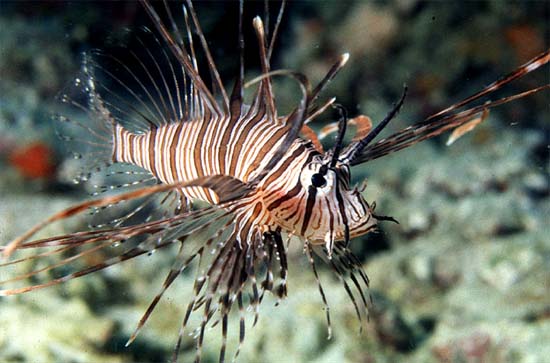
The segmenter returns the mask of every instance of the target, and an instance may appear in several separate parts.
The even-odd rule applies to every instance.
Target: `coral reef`
[[[300,246],[292,246],[289,298],[279,303],[270,295],[264,300],[258,325],[248,331],[240,362],[543,362],[550,354],[550,297],[549,186],[547,93],[498,109],[483,124],[448,148],[442,138],[353,169],[354,179],[368,178],[367,200],[377,202],[377,213],[394,216],[401,224],[383,223],[380,232],[351,242],[371,279],[372,309],[361,335],[352,305],[340,283],[327,267],[320,270],[332,312],[333,338],[328,340],[322,302]],[[293,3],[284,24],[275,61],[279,67],[298,69],[316,81],[340,52],[349,51],[352,59],[323,96],[335,95],[352,115],[365,113],[378,123],[407,82],[412,90],[404,109],[393,127],[398,129],[476,90],[548,46],[548,11],[543,2],[512,3],[486,2],[459,3],[406,1],[381,3],[345,2]],[[80,51],[102,44],[100,37],[147,21],[140,8],[130,3],[119,5],[111,17],[105,16],[110,10],[90,3],[82,4],[2,4],[0,43],[0,245],[5,243],[40,220],[86,197],[84,188],[69,185],[63,173],[72,163],[64,159],[48,115],[56,106],[54,97],[78,70]],[[170,356],[192,287],[191,272],[178,279],[132,346],[124,347],[144,310],[161,285],[173,251],[161,251],[60,286],[20,296],[0,298],[0,361],[86,362],[166,361]],[[27,180],[7,164],[8,156],[13,146],[28,143],[40,140],[58,151],[61,165],[54,180]],[[199,7],[206,34],[234,21],[218,8]],[[225,75],[235,63],[234,49],[224,44],[215,54]],[[547,69],[506,90],[510,93],[547,82]],[[209,334],[203,361],[217,361],[218,330]],[[83,219],[48,228],[45,235],[84,229]],[[287,107],[296,102],[284,81],[277,85],[279,101]],[[195,352],[191,336],[184,341],[183,361],[191,360]],[[256,48],[251,40],[248,53],[252,57]],[[237,340],[237,322],[230,339]]]

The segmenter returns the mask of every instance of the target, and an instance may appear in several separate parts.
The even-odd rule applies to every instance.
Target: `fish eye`
[[[315,188],[321,188],[325,186],[326,186],[327,183],[325,178],[322,174],[318,173],[316,173],[311,176],[311,180],[312,184]]]

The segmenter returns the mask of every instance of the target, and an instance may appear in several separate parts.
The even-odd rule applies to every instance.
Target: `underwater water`
[[[395,217],[400,223],[382,222],[380,232],[351,241],[370,278],[373,303],[361,334],[352,303],[330,268],[319,267],[332,314],[332,338],[328,340],[322,301],[300,245],[290,245],[289,297],[277,306],[271,295],[261,304],[258,325],[249,329],[239,362],[541,362],[550,357],[550,320],[550,242],[547,234],[550,217],[548,91],[493,110],[486,121],[447,148],[446,135],[352,169],[354,180],[368,179],[367,201],[377,201],[377,213]],[[336,97],[352,116],[365,113],[378,123],[400,95],[404,82],[410,87],[404,107],[388,132],[396,131],[476,91],[549,47],[549,8],[545,2],[476,2],[466,3],[403,1],[369,2],[299,2],[289,4],[272,66],[302,71],[315,85],[342,52],[350,52],[351,60],[320,97]],[[83,51],[117,41],[127,29],[151,24],[140,5],[133,2],[114,3],[12,2],[0,2],[0,180],[0,244],[4,244],[52,214],[89,197],[90,186],[72,184],[68,175],[74,166],[56,136],[50,116],[59,106],[55,98],[78,73]],[[160,288],[174,251],[163,251],[54,287],[18,296],[0,297],[0,361],[152,362],[169,361],[192,286],[191,272],[176,281],[132,346],[123,347],[149,303]],[[195,5],[222,76],[231,84],[238,59],[231,32],[236,33],[236,8],[221,1]],[[258,74],[257,50],[251,25],[252,15],[261,14],[264,5],[254,4],[244,10],[249,74]],[[499,95],[513,94],[549,82],[548,66],[506,87]],[[281,109],[291,109],[299,97],[292,85],[280,80],[274,87]],[[203,361],[217,362],[220,334],[217,328],[207,334]],[[85,218],[50,226],[41,237],[85,229]],[[192,361],[195,353],[191,336],[183,344],[182,362]],[[324,120],[334,120],[338,116],[329,110]],[[278,8],[272,5],[272,23]],[[236,342],[236,327],[229,335]],[[7,278],[0,267],[0,280]]]

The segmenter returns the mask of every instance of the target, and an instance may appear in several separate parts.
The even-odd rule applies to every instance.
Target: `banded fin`
[[[327,249],[312,245],[306,246],[306,253],[310,260],[310,264],[318,285],[321,297],[326,309],[328,329],[328,339],[331,335],[330,319],[328,303],[325,297],[319,277],[315,268],[314,255],[316,255],[330,266],[338,279],[342,284],[353,306],[360,325],[358,330],[362,332],[364,321],[369,319],[369,306],[372,306],[372,300],[371,296],[368,292],[369,286],[369,280],[363,269],[360,261],[346,245],[344,241],[336,241],[330,254]]]
[[[482,116],[477,117],[470,121],[454,129],[448,139],[445,145],[449,146],[465,134],[470,132],[474,129],[488,117],[489,112],[488,110],[484,110],[481,115]]]
[[[503,77],[470,96],[430,116],[423,121],[414,124],[398,132],[365,147],[360,154],[355,157],[351,165],[356,165],[379,158],[393,152],[406,148],[424,140],[434,137],[450,130],[456,130],[494,107],[540,92],[550,89],[550,83],[516,94],[494,100],[490,100],[480,105],[470,105],[475,101],[492,94],[509,83],[534,71],[550,62],[550,50],[547,50]],[[347,150],[351,150],[355,144],[351,144]],[[463,107],[467,108],[459,111]]]
[[[208,227],[223,218],[230,220],[230,212],[221,210],[216,207],[212,207],[180,215],[176,218],[172,218],[125,227],[90,231],[57,236],[29,242],[23,242],[18,244],[15,251],[31,249],[39,251],[44,248],[45,252],[38,252],[32,256],[1,263],[1,267],[10,265],[15,267],[27,261],[37,261],[66,253],[70,250],[71,255],[47,266],[0,281],[0,285],[10,284],[31,277],[37,278],[58,269],[64,274],[59,277],[40,279],[37,283],[20,287],[4,289],[0,290],[0,296],[19,294],[59,284],[106,268],[122,262],[156,250],[164,248],[178,241],[184,241],[188,235],[194,234],[199,230]],[[99,263],[91,265],[86,265],[86,256],[100,252],[105,253],[107,248],[109,257]],[[9,245],[0,247],[0,251],[11,253]],[[173,235],[177,229],[177,238]],[[73,270],[69,274],[66,270]]]
[[[78,214],[81,214],[91,208],[105,206],[118,203],[122,201],[145,197],[159,193],[166,192],[183,188],[197,186],[210,189],[217,193],[236,199],[244,196],[250,191],[247,185],[240,183],[240,188],[235,188],[235,179],[227,176],[217,175],[199,178],[188,182],[180,182],[169,184],[162,184],[144,188],[113,196],[104,197],[99,199],[88,201],[75,205],[57,213],[37,224],[22,235],[15,239],[5,246],[0,246],[1,251],[6,259],[25,242],[38,232],[50,224],[62,220],[66,219]],[[165,219],[176,221],[180,220],[181,216]],[[82,233],[76,233],[75,236],[79,236]],[[155,223],[156,221],[143,224]],[[130,226],[126,228],[131,228],[134,226]],[[83,232],[85,234],[92,232]]]
[[[210,329],[219,326],[222,336],[219,358],[220,362],[226,361],[227,351],[227,339],[228,333],[234,323],[238,326],[239,334],[239,343],[233,355],[236,359],[244,341],[248,315],[252,319],[250,323],[252,328],[257,322],[260,304],[267,291],[273,291],[273,270],[280,269],[286,285],[286,255],[276,259],[274,254],[281,246],[277,246],[277,241],[282,241],[278,232],[260,233],[252,233],[246,243],[238,242],[239,231],[235,225],[230,228],[222,228],[203,245],[197,254],[199,258],[198,262],[193,295],[188,305],[178,336],[178,343],[174,352],[173,360],[176,361],[185,333],[189,332],[195,340],[196,350],[195,361],[201,361],[203,343]],[[239,321],[229,320],[230,313],[236,309],[239,313]],[[263,283],[256,282],[262,279],[265,275]],[[198,319],[190,318],[198,314]],[[169,274],[167,282],[172,278]]]

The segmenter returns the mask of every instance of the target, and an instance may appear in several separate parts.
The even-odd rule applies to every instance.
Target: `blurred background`
[[[493,110],[488,120],[447,148],[445,136],[352,169],[355,181],[368,180],[367,201],[376,201],[378,214],[394,216],[401,224],[382,223],[380,232],[352,240],[352,248],[360,258],[371,281],[373,304],[362,334],[346,292],[329,268],[320,268],[333,319],[333,339],[327,340],[325,316],[310,267],[297,242],[290,247],[289,298],[275,307],[275,298],[264,299],[257,327],[248,330],[239,362],[545,362],[550,356],[550,335],[549,148],[548,91]],[[273,67],[303,71],[315,85],[341,53],[349,52],[352,58],[322,96],[323,100],[335,95],[351,116],[367,114],[375,123],[382,119],[407,83],[410,89],[404,108],[387,133],[395,132],[473,93],[549,47],[550,3],[543,1],[426,2],[413,0],[399,0],[383,2],[290,2],[273,57]],[[52,127],[51,114],[60,107],[55,98],[79,71],[83,52],[120,43],[126,31],[153,25],[137,2],[1,2],[0,10],[0,245],[52,214],[89,197],[89,187],[72,184],[67,174],[73,165]],[[168,250],[57,287],[20,296],[0,298],[0,361],[28,362],[162,362],[170,359],[193,282],[191,273],[178,280],[135,342],[127,348],[123,347],[147,305],[159,289],[172,259]],[[231,88],[238,62],[236,49],[237,7],[225,1],[194,4],[222,77]],[[245,4],[247,79],[259,74],[258,52],[250,19],[264,12],[264,2]],[[550,82],[548,66],[505,88],[499,95],[509,95]],[[279,108],[289,111],[299,100],[293,83],[277,79],[275,89]],[[217,327],[208,333],[203,361],[217,362],[219,334]],[[84,229],[85,219],[52,226],[44,233],[57,234]],[[183,362],[191,361],[195,350],[191,337],[184,342]],[[338,119],[336,114],[329,111],[313,127]],[[277,14],[279,3],[269,3],[271,27]],[[173,3],[173,12],[181,15],[181,8]],[[236,340],[237,324],[230,335]],[[0,280],[8,278],[0,268]]]

